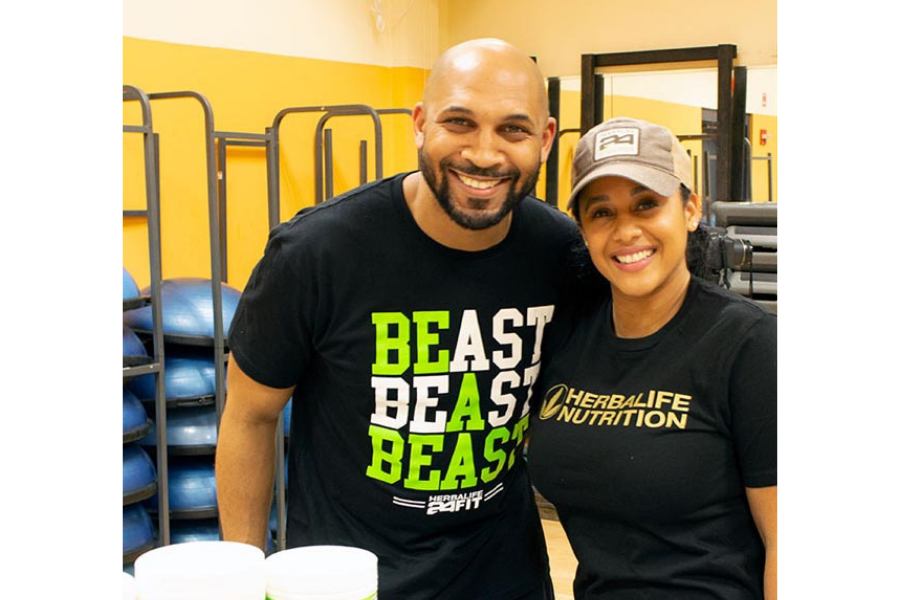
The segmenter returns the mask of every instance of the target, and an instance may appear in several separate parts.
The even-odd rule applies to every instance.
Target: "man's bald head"
[[[445,51],[434,64],[424,89],[423,102],[426,112],[433,101],[436,94],[440,94],[448,82],[455,81],[466,76],[477,76],[490,77],[502,86],[506,82],[525,82],[532,89],[538,104],[541,118],[546,119],[549,115],[549,107],[542,74],[536,63],[526,54],[516,47],[502,40],[490,38],[485,38],[463,42]]]

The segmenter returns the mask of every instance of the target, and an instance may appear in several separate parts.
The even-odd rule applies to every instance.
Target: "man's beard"
[[[418,153],[419,168],[426,182],[440,205],[453,222],[466,229],[473,230],[481,230],[489,228],[499,223],[533,190],[538,179],[540,163],[538,163],[532,173],[523,181],[523,185],[516,186],[523,174],[517,169],[504,173],[497,172],[472,166],[465,168],[454,167],[454,169],[465,174],[477,177],[510,177],[511,184],[507,196],[497,212],[483,215],[472,215],[459,210],[453,205],[450,195],[448,169],[451,165],[450,160],[444,159],[438,165],[443,179],[438,186],[436,173],[424,156],[424,152],[420,149]]]

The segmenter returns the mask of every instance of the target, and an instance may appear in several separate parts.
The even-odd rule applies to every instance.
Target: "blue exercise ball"
[[[128,326],[123,323],[123,356],[148,356],[147,350],[136,333]]]
[[[215,405],[173,408],[166,411],[166,445],[169,450],[178,453],[203,452],[213,450],[217,443],[217,413]],[[141,441],[141,445],[147,447],[155,447],[157,442],[155,423],[151,423],[149,432]]]
[[[169,457],[168,464],[168,490],[169,508],[173,511],[196,511],[217,508],[216,486],[213,457]],[[158,510],[158,494],[147,500],[147,507]]]
[[[127,497],[146,489],[157,481],[157,474],[155,466],[151,458],[143,448],[136,443],[123,444],[123,496]]]
[[[152,522],[148,513],[141,503],[123,506],[123,554],[127,554],[152,544],[155,540],[155,534]]]
[[[165,393],[167,401],[177,401],[206,398],[215,395],[216,389],[214,352],[209,348],[173,345],[166,345],[164,361],[164,377]],[[141,400],[154,399],[156,394],[156,380],[154,375],[143,375],[133,379],[126,385]]]
[[[292,407],[292,397],[287,403],[282,413],[283,417],[283,422],[284,436],[285,438],[289,437],[290,431],[290,427]]]
[[[174,278],[162,281],[160,288],[162,311],[162,328],[164,335],[199,337],[213,338],[214,334],[212,284],[211,279],[197,278]],[[224,331],[226,335],[234,315],[241,293],[235,288],[223,283],[221,287],[222,295],[222,316]],[[126,312],[124,316],[127,324],[136,330],[148,331],[152,329],[152,309],[148,306]],[[149,285],[141,292],[149,296],[150,290]]]
[[[141,293],[136,282],[130,273],[123,267],[123,300],[133,299],[139,297]]]
[[[172,520],[170,523],[170,539],[171,543],[185,543],[203,541],[220,541],[220,537],[218,523],[218,519],[183,520]]]
[[[123,440],[132,441],[145,437],[151,424],[146,411],[144,407],[137,397],[128,389],[123,387]]]
[[[184,519],[172,520],[170,523],[170,540],[172,544],[208,541],[218,541],[221,539],[219,529],[218,520],[214,518],[209,519]],[[270,554],[276,550],[273,538],[271,532],[267,532],[266,547],[265,554]]]

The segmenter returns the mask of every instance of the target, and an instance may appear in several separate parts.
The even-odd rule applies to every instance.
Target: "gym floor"
[[[535,499],[538,507],[547,544],[551,570],[551,578],[553,583],[556,600],[574,600],[573,588],[572,584],[574,579],[577,563],[564,531],[559,521],[554,507],[535,490]]]
[[[553,582],[556,600],[574,600],[572,583],[574,579],[577,563],[565,534],[558,520],[554,520],[550,518],[542,518],[542,523],[548,547],[551,569],[551,578]]]

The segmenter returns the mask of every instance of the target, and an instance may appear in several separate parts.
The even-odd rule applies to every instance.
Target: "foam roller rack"
[[[770,202],[757,203],[717,201],[711,204],[710,209],[713,225],[726,231],[727,236],[748,242],[753,248],[752,259],[749,265],[744,265],[729,274],[727,284],[732,291],[750,299],[777,312],[777,204]]]

